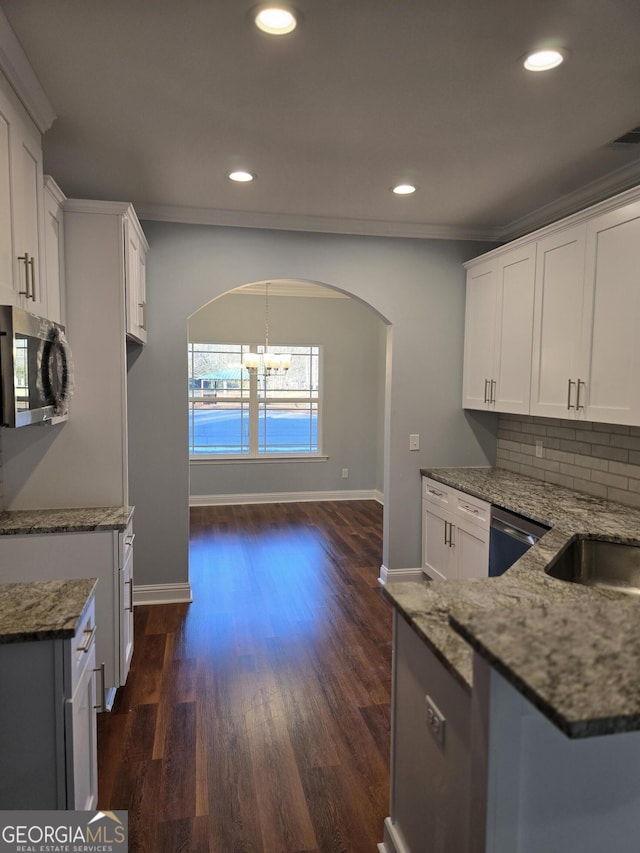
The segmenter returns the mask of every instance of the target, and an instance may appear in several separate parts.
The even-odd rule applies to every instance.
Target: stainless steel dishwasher
[[[533,545],[548,531],[549,527],[542,525],[516,514],[497,507],[492,507],[491,513],[489,553],[489,577],[495,577],[500,576],[505,572]]]

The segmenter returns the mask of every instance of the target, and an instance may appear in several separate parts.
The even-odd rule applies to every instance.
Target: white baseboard
[[[189,581],[184,583],[151,584],[143,585],[134,585],[133,592],[134,595],[133,600],[134,606],[139,605],[164,604],[175,603],[189,603],[193,600]]]
[[[375,490],[375,495],[374,499],[379,503],[384,506],[384,496],[383,492],[379,490]]]
[[[390,817],[386,817],[384,824],[384,841],[378,845],[378,853],[411,853],[393,824]]]
[[[384,585],[388,583],[414,581],[420,581],[424,579],[424,575],[421,568],[412,569],[408,568],[404,569],[389,569],[383,565],[380,568],[379,584]]]
[[[263,493],[234,494],[218,495],[191,495],[189,501],[190,507],[248,504],[258,504],[287,502],[336,501],[363,500],[375,500],[383,504],[382,494],[377,490],[341,490],[339,491],[300,492]]]

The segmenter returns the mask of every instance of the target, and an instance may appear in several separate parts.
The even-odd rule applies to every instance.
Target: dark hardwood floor
[[[185,853],[375,853],[388,809],[391,654],[391,611],[377,583],[382,554],[382,508],[373,501],[355,501],[196,508],[191,510],[191,579],[194,602],[189,605],[140,606],[135,611],[135,651],[127,686],[119,691],[112,713],[99,715],[99,808],[129,810],[130,851]]]

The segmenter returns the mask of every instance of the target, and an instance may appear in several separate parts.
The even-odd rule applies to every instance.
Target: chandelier
[[[269,350],[269,303],[268,299],[270,282],[265,282],[265,313],[264,318],[265,338],[264,351],[261,356],[259,353],[251,352],[245,354],[243,358],[243,367],[252,375],[262,374],[265,378],[272,375],[285,374],[289,370],[291,362],[291,353],[276,353]]]

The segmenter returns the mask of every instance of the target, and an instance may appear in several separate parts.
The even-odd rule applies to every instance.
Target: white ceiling
[[[45,166],[68,196],[133,201],[142,217],[353,233],[509,238],[640,181],[640,146],[614,151],[607,143],[640,123],[640,0],[295,0],[305,19],[293,34],[277,41],[255,30],[248,15],[252,0],[0,0],[0,4],[59,117],[45,136]],[[571,59],[555,71],[534,75],[523,69],[519,58],[531,48],[550,44],[568,48]],[[252,185],[232,185],[225,173],[243,167],[259,175]],[[389,187],[406,179],[419,185],[414,197],[395,197]]]

